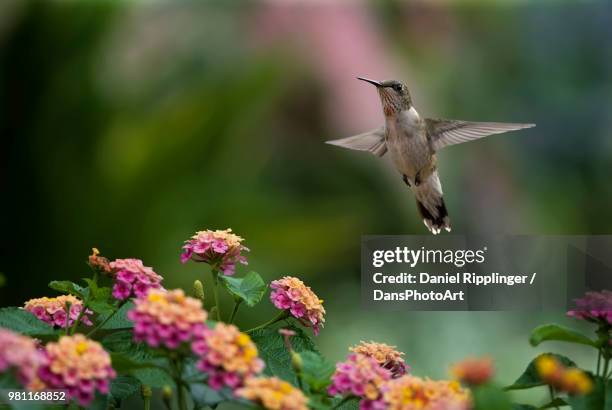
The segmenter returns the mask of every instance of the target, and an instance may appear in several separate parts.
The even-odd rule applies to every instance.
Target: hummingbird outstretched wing
[[[448,146],[470,141],[491,135],[522,129],[534,127],[536,124],[508,123],[484,122],[474,122],[457,120],[433,119],[425,118],[428,138],[434,150],[437,151]]]
[[[325,143],[354,150],[367,151],[381,158],[387,151],[385,139],[385,127],[383,126],[374,130],[361,134],[345,138],[328,141]]]

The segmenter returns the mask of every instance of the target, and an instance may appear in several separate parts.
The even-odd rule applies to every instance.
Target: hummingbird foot
[[[407,176],[408,175],[403,174],[402,177],[403,180],[405,184],[409,187],[411,187],[410,181],[409,180]]]
[[[421,183],[420,172],[421,171],[418,171],[415,176],[414,179],[414,183],[417,188]]]

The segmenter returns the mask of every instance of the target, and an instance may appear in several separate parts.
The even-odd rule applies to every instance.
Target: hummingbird
[[[443,197],[442,188],[438,173],[436,153],[443,148],[500,133],[534,127],[536,124],[520,123],[477,122],[458,120],[423,118],[414,107],[407,85],[395,80],[379,81],[361,77],[356,78],[376,86],[382,105],[385,121],[381,127],[359,135],[328,141],[326,143],[354,150],[367,151],[380,158],[389,152],[392,162],[406,184],[415,196],[417,207],[425,225],[432,234],[437,235],[444,229],[451,231],[450,220]]]

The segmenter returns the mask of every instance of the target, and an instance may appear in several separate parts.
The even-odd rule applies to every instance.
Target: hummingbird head
[[[385,115],[393,115],[405,110],[409,110],[412,105],[410,94],[407,86],[400,82],[395,80],[377,81],[360,77],[356,77],[360,80],[365,81],[377,87]]]

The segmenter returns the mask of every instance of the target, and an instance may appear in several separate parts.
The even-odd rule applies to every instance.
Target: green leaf
[[[532,405],[524,404],[513,403],[512,408],[512,410],[537,410],[537,407]]]
[[[110,353],[113,368],[114,368],[117,373],[122,373],[126,374],[139,369],[145,369],[158,367],[154,362],[140,361],[135,360],[124,354],[120,353]]]
[[[536,346],[545,341],[561,341],[597,347],[597,343],[586,336],[572,329],[554,324],[549,324],[540,326],[533,330],[529,341],[532,346]]]
[[[300,354],[303,364],[302,375],[304,380],[310,387],[312,391],[319,392],[327,388],[331,383],[331,377],[333,374],[335,369],[335,365],[327,360],[321,355],[312,351],[305,351]]]
[[[75,283],[65,280],[67,281],[53,281],[48,284],[50,288],[64,294],[71,294],[80,298],[83,299],[85,294],[85,289],[81,286]]]
[[[215,407],[219,404],[225,401],[231,400],[232,392],[228,389],[223,389],[220,391],[215,391],[207,385],[203,383],[191,383],[189,389],[196,409],[197,408]]]
[[[115,307],[111,304],[104,300],[90,300],[87,307],[96,313],[106,316],[111,313],[112,313]]]
[[[122,306],[116,314],[114,314],[112,318],[102,326],[102,329],[110,330],[111,329],[120,329],[133,328],[133,322],[127,318],[127,312],[133,308],[134,304],[130,301]],[[105,320],[108,314],[104,314],[99,320],[101,321]]]
[[[120,375],[113,379],[110,386],[110,393],[113,398],[119,400],[123,400],[139,392],[141,384],[137,378],[130,376]]]
[[[13,371],[6,371],[2,373],[0,373],[0,389],[19,389],[21,386],[19,382],[17,380]]]
[[[108,352],[118,354],[137,362],[144,362],[153,359],[153,354],[146,344],[133,342],[133,333],[129,330],[124,330],[122,331],[114,332],[104,337],[101,342],[103,346]]]
[[[508,396],[502,389],[492,384],[486,384],[472,388],[472,393],[474,401],[474,410],[512,410],[512,405]]]
[[[337,397],[332,400],[332,404],[331,408],[339,410],[357,410],[360,408],[359,403],[359,397],[349,397],[348,399],[340,397]]]
[[[550,402],[544,405],[539,407],[538,410],[550,409],[555,408],[555,409],[561,407],[569,405],[566,401],[561,398],[558,397],[556,398]]]
[[[143,384],[148,386],[152,388],[161,388],[168,385],[170,386],[174,386],[174,382],[167,372],[157,367],[153,368],[144,368],[136,369],[131,372],[133,376],[139,380]]]
[[[104,395],[98,392],[96,392],[94,400],[87,406],[87,410],[108,410],[110,405],[111,401],[110,395]],[[76,406],[70,406],[65,406],[61,407],[70,409]]]
[[[55,335],[59,333],[50,325],[38,319],[31,313],[23,309],[15,307],[0,308],[0,327],[2,327],[25,335],[34,336]]]
[[[279,333],[277,329],[265,328],[254,332],[250,335],[252,339],[258,347],[259,355],[266,363],[266,367],[264,371],[267,375],[271,375],[276,376],[296,385],[296,375],[292,368],[290,355],[285,346],[283,338]],[[293,325],[285,327],[296,332],[296,335],[291,338],[291,342],[294,350],[299,353],[307,351],[318,353],[316,346],[303,330]]]
[[[219,276],[220,280],[222,281],[229,293],[239,300],[244,301],[248,306],[252,307],[259,303],[265,294],[268,287],[259,274],[255,272],[250,272],[242,278],[222,275]]]
[[[543,356],[551,356],[567,367],[576,367],[576,364],[570,359],[564,356],[551,353],[545,353],[538,356],[530,362],[523,374],[511,385],[505,388],[505,390],[516,390],[527,389],[543,385],[545,384],[538,374],[535,364],[538,359]]]

